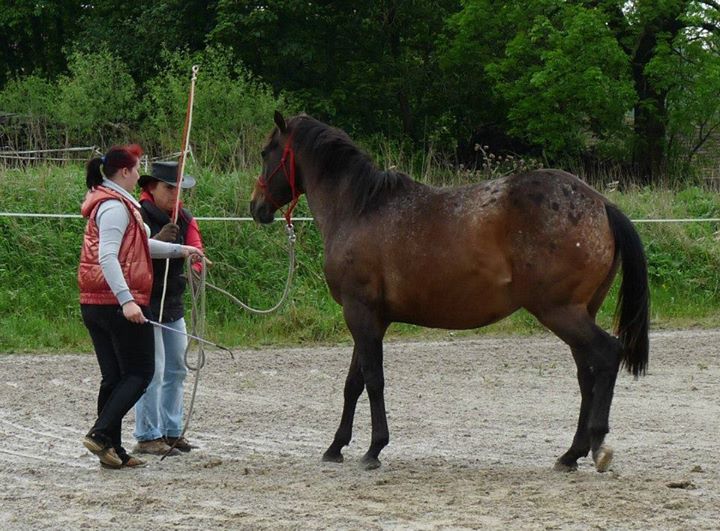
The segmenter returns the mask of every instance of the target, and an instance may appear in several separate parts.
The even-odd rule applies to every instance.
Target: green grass
[[[85,221],[80,219],[0,218],[0,352],[51,351],[90,351],[90,343],[79,315],[76,269]],[[351,342],[339,307],[330,297],[322,272],[322,243],[316,227],[310,222],[297,222],[297,269],[289,301],[276,313],[266,316],[250,315],[216,292],[208,291],[207,337],[231,346],[256,347],[274,344],[295,345],[317,343]],[[686,224],[637,224],[648,254],[652,297],[652,328],[711,327],[720,326],[720,246],[717,223]],[[280,298],[287,273],[287,243],[282,222],[266,227],[247,222],[206,221],[201,225],[209,257],[216,263],[208,279],[251,305],[268,308]],[[83,167],[77,166],[42,166],[25,169],[0,169],[0,211],[62,213],[77,213],[85,192]],[[693,186],[679,190],[640,189],[607,194],[632,218],[720,217],[720,194]],[[185,198],[196,216],[247,216],[248,199],[256,174],[238,173],[217,174],[193,170],[201,184]],[[486,334],[531,334],[544,330],[528,313],[521,312],[482,330],[462,331],[431,330],[395,323],[388,332],[388,338],[438,339]],[[599,323],[606,328],[611,328],[617,287],[617,282],[599,314]],[[311,215],[303,199],[296,212],[297,217]]]

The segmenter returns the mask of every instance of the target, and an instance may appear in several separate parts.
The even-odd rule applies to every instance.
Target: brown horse
[[[391,322],[403,322],[438,328],[469,329],[493,323],[524,307],[569,346],[576,364],[581,396],[580,415],[572,445],[555,463],[558,470],[576,470],[578,458],[591,454],[598,472],[607,470],[613,451],[604,443],[616,378],[621,363],[635,376],[645,372],[648,360],[648,291],[647,268],[642,243],[630,220],[599,193],[573,175],[557,170],[537,170],[463,187],[441,189],[420,184],[402,173],[378,170],[369,157],[356,147],[345,133],[303,114],[287,121],[276,112],[275,127],[263,152],[263,170],[253,192],[250,210],[255,221],[271,223],[277,208],[290,203],[290,211],[303,192],[324,240],[324,272],[333,297],[341,306],[355,344],[344,391],[344,406],[339,427],[322,459],[341,463],[341,449],[350,443],[356,402],[366,387],[371,407],[372,434],[370,447],[362,460],[367,469],[381,466],[378,456],[389,440],[384,399],[383,337]],[[595,318],[621,263],[623,276],[617,310],[617,339],[596,326]]]

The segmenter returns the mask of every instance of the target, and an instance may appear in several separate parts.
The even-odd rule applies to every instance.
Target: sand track
[[[618,379],[608,441],[616,451],[611,472],[596,474],[589,459],[581,460],[578,473],[554,473],[551,466],[572,440],[579,404],[575,372],[568,348],[553,337],[493,338],[427,343],[390,343],[385,346],[386,394],[391,441],[381,456],[383,467],[369,473],[358,466],[369,443],[369,410],[365,394],[359,403],[353,440],[340,466],[319,461],[339,422],[344,378],[350,358],[350,346],[242,351],[234,363],[222,352],[211,352],[202,378],[189,437],[203,448],[188,455],[157,461],[142,470],[104,471],[80,443],[91,422],[99,371],[92,355],[0,355],[0,529],[119,528],[153,528],[440,529],[444,528],[603,529],[718,529],[720,522],[720,331],[678,331],[652,334],[650,374],[636,382],[625,373]],[[132,446],[130,416],[124,430],[126,446]]]

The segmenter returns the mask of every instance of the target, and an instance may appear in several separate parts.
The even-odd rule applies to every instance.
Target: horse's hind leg
[[[609,414],[622,351],[620,342],[608,334],[595,324],[593,319],[584,308],[573,306],[536,314],[540,320],[544,324],[570,346],[578,369],[578,379],[582,396],[577,431],[570,449],[557,460],[556,468],[562,470],[571,470],[576,468],[577,459],[586,455],[591,450],[597,471],[603,472],[607,469],[612,459],[612,450],[603,444],[605,436],[609,431]]]
[[[593,393],[594,378],[582,355],[577,350],[572,349],[573,356],[575,360],[577,368],[577,374],[581,395],[581,403],[579,416],[576,433],[571,446],[566,453],[559,457],[555,465],[555,469],[559,471],[572,471],[577,469],[577,459],[588,455],[591,446],[588,425],[588,419],[592,403]]]
[[[364,381],[358,359],[357,347],[355,346],[352,359],[345,383],[344,392],[344,402],[342,415],[339,427],[335,435],[333,442],[323,455],[323,461],[340,463],[344,460],[341,450],[350,443],[352,435],[352,429],[357,401],[364,388]]]

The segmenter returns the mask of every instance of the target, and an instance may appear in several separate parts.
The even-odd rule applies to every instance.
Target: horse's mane
[[[355,145],[347,134],[343,131],[325,124],[307,115],[300,115],[288,121],[288,129],[292,131],[297,151],[301,151],[310,157],[321,174],[334,180],[338,186],[345,184],[350,192],[353,202],[351,209],[358,214],[368,213],[385,203],[389,198],[406,189],[413,182],[410,177],[400,172],[379,170],[369,155]]]

